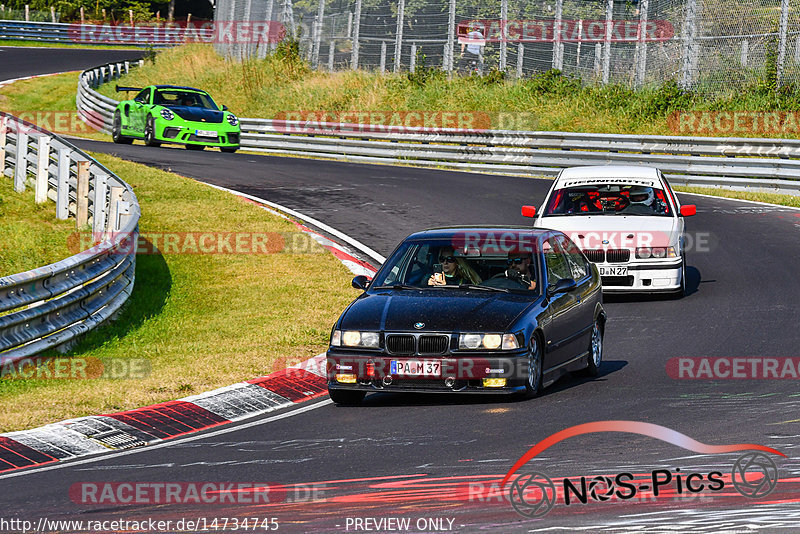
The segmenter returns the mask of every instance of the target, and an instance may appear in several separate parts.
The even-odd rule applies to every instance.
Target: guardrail
[[[50,349],[66,349],[79,336],[91,330],[112,317],[129,298],[134,284],[135,256],[140,210],[135,194],[129,185],[70,143],[36,126],[0,111],[0,178],[13,178],[15,191],[22,191],[33,182],[37,203],[55,201],[57,219],[75,218],[79,231],[91,229],[93,236],[104,236],[103,240],[67,259],[29,271],[0,278],[0,365],[26,358]]]
[[[98,45],[127,45],[139,47],[165,47],[178,45],[188,40],[211,42],[214,38],[214,30],[213,23],[199,23],[190,26],[166,23],[158,25],[143,23],[138,26],[120,25],[104,25],[69,23],[37,22],[9,20],[0,20],[0,39],[41,41],[41,42]]]
[[[475,130],[414,128],[334,123],[316,123],[240,117],[241,131],[241,149],[290,155],[326,157],[359,162],[402,163],[517,175],[555,175],[562,168],[571,166],[617,164],[644,164],[660,168],[674,185],[717,187],[744,190],[761,190],[800,195],[800,141],[762,138],[731,138],[631,135],[528,131]],[[128,66],[120,63],[106,65],[85,71],[80,75],[77,99],[79,112],[88,123],[109,134],[117,101],[97,93],[94,88],[127,72]]]

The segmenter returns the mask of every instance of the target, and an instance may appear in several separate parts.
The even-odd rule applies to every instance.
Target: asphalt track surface
[[[412,531],[434,531],[429,525],[417,530],[416,518],[453,518],[453,532],[587,531],[660,531],[669,528],[698,532],[756,528],[766,531],[793,531],[800,524],[799,399],[796,380],[678,381],[665,373],[667,359],[680,356],[771,357],[797,356],[798,330],[800,211],[682,194],[682,203],[696,202],[698,215],[687,220],[687,230],[698,246],[689,251],[689,293],[684,299],[606,298],[608,320],[601,377],[561,379],[535,400],[514,402],[482,397],[371,394],[359,408],[345,408],[326,403],[275,421],[272,414],[253,424],[195,436],[189,440],[26,472],[12,478],[0,478],[0,509],[5,517],[93,520],[98,519],[277,517],[282,532],[354,532],[353,518],[412,517]],[[527,224],[518,212],[522,203],[540,204],[550,182],[543,180],[410,168],[238,154],[79,141],[82,149],[108,153],[273,201],[316,218],[357,239],[385,255],[408,233],[426,227],[451,224]],[[761,500],[748,500],[726,486],[725,492],[648,494],[636,499],[555,506],[544,518],[527,519],[517,514],[506,500],[479,491],[503,476],[515,461],[535,443],[569,426],[601,420],[632,420],[659,424],[711,445],[754,443],[776,448],[788,457],[776,459],[781,479],[775,492]],[[572,437],[546,450],[520,472],[538,471],[552,477],[610,475],[627,471],[647,477],[656,468],[702,473],[729,472],[738,454],[698,454],[653,438],[635,434],[605,433]],[[202,504],[158,505],[78,504],[68,497],[73,484],[87,482],[270,482],[289,487],[285,501],[271,504]]]

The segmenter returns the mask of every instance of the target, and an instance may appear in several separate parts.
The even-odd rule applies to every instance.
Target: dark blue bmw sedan
[[[432,229],[410,235],[392,253],[372,280],[358,275],[352,285],[364,291],[342,314],[333,328],[327,356],[328,388],[332,400],[338,404],[359,404],[368,392],[452,392],[517,394],[532,397],[565,373],[581,371],[596,377],[602,361],[605,316],[599,272],[563,232],[527,227],[453,227]]]

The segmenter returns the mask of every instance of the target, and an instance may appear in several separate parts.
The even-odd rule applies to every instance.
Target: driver
[[[508,269],[492,277],[494,279],[505,279],[521,286],[526,289],[532,290],[536,289],[535,273],[532,271],[531,266],[533,262],[531,252],[514,252],[512,251],[508,253],[507,261]],[[504,284],[503,287],[509,287]]]
[[[627,213],[654,214],[654,209],[653,204],[655,196],[651,187],[633,186],[629,191],[629,197],[630,203],[625,212]]]

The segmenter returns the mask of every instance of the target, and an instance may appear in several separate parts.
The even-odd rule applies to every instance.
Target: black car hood
[[[222,123],[225,114],[221,111],[204,108],[181,106],[170,106],[169,109],[185,120],[191,121],[211,123]]]
[[[340,328],[350,330],[423,331],[482,331],[501,332],[506,331],[518,316],[537,301],[537,297],[512,293],[489,293],[477,290],[445,289],[424,289],[416,290],[406,289],[364,294],[349,307],[341,318]],[[425,323],[422,329],[415,328],[415,323]]]

